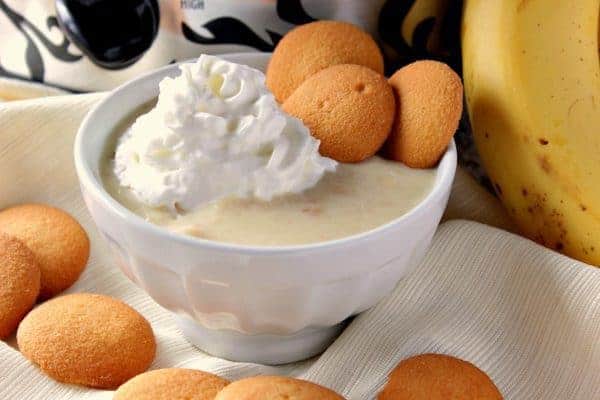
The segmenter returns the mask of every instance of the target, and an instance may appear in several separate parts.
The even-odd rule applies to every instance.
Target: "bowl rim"
[[[417,216],[448,190],[448,192],[453,182],[457,163],[457,151],[454,139],[451,140],[445,152],[435,168],[437,170],[433,186],[425,197],[418,204],[402,215],[372,229],[336,239],[311,243],[294,245],[272,246],[244,245],[199,238],[171,231],[161,226],[154,224],[131,211],[115,199],[105,188],[101,181],[93,171],[89,162],[84,156],[86,145],[86,139],[91,126],[95,123],[96,116],[102,112],[103,108],[124,92],[143,84],[146,80],[155,79],[159,76],[165,76],[180,65],[196,60],[187,60],[172,64],[150,71],[124,83],[112,90],[99,102],[90,109],[81,123],[77,132],[73,149],[76,172],[82,189],[88,192],[112,214],[124,220],[138,229],[146,231],[163,239],[176,242],[186,246],[201,246],[212,250],[227,251],[245,254],[259,254],[280,255],[284,253],[304,252],[327,249],[333,247],[347,245],[364,240],[382,233]],[[237,52],[217,55],[225,59],[231,58],[235,60],[240,58],[251,57],[270,57],[271,53],[263,52]],[[105,140],[102,145],[107,145]]]

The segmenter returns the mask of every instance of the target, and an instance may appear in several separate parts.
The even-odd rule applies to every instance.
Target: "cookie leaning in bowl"
[[[327,68],[313,75],[298,87],[282,106],[283,110],[300,119],[310,130],[312,135],[321,141],[319,151],[323,155],[341,162],[359,162],[374,155],[380,148],[388,137],[394,119],[396,106],[392,89],[383,76],[363,66],[347,64],[342,64]]]
[[[54,296],[71,286],[78,278],[85,267],[90,253],[90,244],[87,234],[78,222],[67,213],[57,208],[40,204],[26,204],[8,208],[0,211],[0,230],[22,241],[34,254],[41,270],[41,286],[39,298],[43,300]]]
[[[197,370],[177,368],[168,368],[151,371],[138,375],[119,387],[113,396],[113,400],[154,400],[158,399],[181,400],[213,400],[218,392],[230,383],[229,381],[209,373]]]
[[[482,371],[471,363],[444,354],[422,354],[401,361],[391,373],[387,383],[377,399],[382,400],[445,400],[450,399],[473,400],[502,400],[502,395],[489,377]]]
[[[278,400],[282,399],[305,400],[344,400],[344,398],[331,390],[316,384],[307,381],[291,378],[279,376],[258,376],[247,378],[236,381],[227,386],[216,395],[215,400]]]
[[[21,320],[34,304],[38,296],[40,287],[40,270],[34,255],[22,242],[5,234],[0,233],[0,340],[13,333]]]
[[[28,314],[18,327],[17,340],[19,349],[24,356],[39,366],[42,371],[60,382],[110,389],[115,388],[134,376],[143,372],[149,367],[155,356],[156,344],[150,324],[135,310],[121,301],[104,295],[78,293],[58,297],[42,304]]]
[[[395,72],[388,80],[394,90],[397,106],[396,115],[393,127],[385,146],[385,152],[388,157],[394,160],[400,161],[412,168],[431,168],[437,163],[443,154],[457,129],[462,112],[463,104],[463,87],[460,77],[447,65],[438,61],[425,60],[412,63]]]
[[[380,74],[384,73],[384,66],[383,57],[377,45],[371,36],[356,26],[345,22],[335,21],[318,21],[299,26],[287,33],[277,45],[269,62],[266,74],[266,84],[280,103],[284,102],[307,78],[321,70],[337,64],[355,64],[365,66]]]

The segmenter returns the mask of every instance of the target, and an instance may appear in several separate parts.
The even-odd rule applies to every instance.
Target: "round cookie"
[[[501,400],[502,396],[490,378],[473,364],[450,356],[438,354],[422,354],[401,361],[391,373],[387,384],[379,395],[377,400],[448,400],[452,399],[471,400]]]
[[[50,206],[38,204],[24,204],[0,211],[0,230],[20,240],[28,246],[35,255],[41,271],[41,279],[40,300],[48,299],[68,288],[78,279],[88,260],[90,251],[90,244],[87,234],[78,222],[72,217],[63,211]]]
[[[14,332],[22,318],[34,305],[40,291],[40,270],[33,254],[21,241],[0,232],[0,339],[5,338]]]
[[[266,84],[280,103],[284,102],[306,79],[315,73],[330,66],[338,64],[356,64],[365,66],[383,75],[384,69],[383,57],[379,48],[371,36],[354,25],[348,23],[336,21],[317,21],[297,27],[286,34],[277,45],[270,60],[266,74]]]
[[[139,375],[133,378],[118,388],[112,400],[213,400],[218,392],[230,383],[229,381],[212,374],[197,370],[176,368],[169,368],[167,369],[154,370]]]
[[[321,141],[319,150],[321,154],[341,162],[359,162],[375,154],[383,144],[388,136],[392,125],[396,106],[392,89],[383,76],[363,66],[343,64],[327,68],[315,74],[305,81],[284,103],[282,107],[285,111],[303,121],[310,130],[312,135]]]
[[[104,295],[78,293],[58,297],[42,304],[29,313],[19,326],[17,333],[18,346],[24,356],[39,366],[41,370],[60,382],[110,389],[115,388],[134,376],[143,372],[149,367],[155,356],[156,344],[151,326],[141,315],[125,303]]]
[[[331,390],[316,384],[306,381],[292,378],[277,376],[258,376],[239,380],[231,383],[218,393],[214,400],[278,400],[282,399],[305,400],[344,400],[344,398]]]
[[[443,154],[457,129],[462,112],[463,102],[463,87],[460,78],[449,66],[441,62],[425,60],[412,63],[395,72],[389,79],[389,83],[393,87],[397,101],[396,119],[385,147],[387,155],[394,160],[401,161],[409,167],[418,168],[429,168],[434,166]]]

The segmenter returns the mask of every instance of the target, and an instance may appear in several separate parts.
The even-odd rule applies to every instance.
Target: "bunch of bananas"
[[[485,168],[493,182],[498,195],[524,234],[539,243],[591,264],[600,265],[600,66],[598,48],[600,0],[465,0],[462,33],[463,76],[469,114],[476,143]]]

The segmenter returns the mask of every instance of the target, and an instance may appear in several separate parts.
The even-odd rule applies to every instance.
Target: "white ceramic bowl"
[[[177,321],[188,340],[200,348],[214,355],[234,360],[275,364],[304,359],[320,352],[336,337],[346,319],[371,307],[389,293],[399,280],[418,264],[427,250],[447,202],[456,166],[456,148],[452,142],[439,165],[433,189],[424,200],[407,214],[373,230],[343,239],[307,245],[280,247],[253,247],[219,243],[172,233],[137,216],[118,203],[103,187],[99,173],[101,155],[108,139],[119,122],[158,94],[158,84],[164,77],[178,75],[177,65],[171,65],[141,77],[118,88],[91,110],[81,125],[75,144],[75,162],[84,199],[97,226],[110,245],[119,266],[128,277],[147,292],[158,303],[175,314]],[[252,53],[239,53],[225,56],[229,60],[264,70],[270,54]]]

